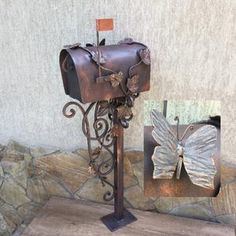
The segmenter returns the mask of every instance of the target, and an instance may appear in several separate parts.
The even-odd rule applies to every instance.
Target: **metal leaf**
[[[93,166],[89,166],[88,169],[88,173],[91,175],[95,176],[96,175],[96,171]]]
[[[97,116],[103,116],[107,114],[109,110],[109,105],[108,101],[103,101],[99,102],[99,108],[98,106]]]
[[[68,45],[64,45],[64,48],[67,49],[74,49],[81,46],[81,43],[74,43],[76,44]]]
[[[99,46],[104,46],[105,44],[105,38],[101,40],[99,44]]]
[[[142,48],[139,52],[139,54],[144,64],[149,65],[150,65],[151,61],[150,56],[150,50],[147,48],[143,49]]]
[[[99,155],[101,152],[101,147],[97,147],[92,151],[92,155],[95,156]]]
[[[139,87],[139,75],[136,75],[132,76],[133,77],[127,79],[127,87],[132,93],[136,93],[138,91]]]
[[[90,43],[86,43],[86,47],[93,47],[96,46]]]
[[[100,52],[100,61],[99,59],[98,52],[91,51],[92,57],[92,58],[96,63],[100,62],[100,64],[104,64],[106,62],[105,59],[101,54]]]
[[[216,148],[215,144],[216,144],[217,131],[215,127],[210,125],[205,125],[193,133],[186,141],[184,147],[184,165],[192,183],[201,187],[210,189],[214,189],[214,178],[217,171],[212,157],[215,152]]]
[[[119,85],[123,79],[123,73],[122,72],[118,72],[120,73],[116,73],[109,76],[111,77],[109,77],[112,87],[116,87],[119,86]]]
[[[114,137],[118,137],[119,133],[118,125],[114,125],[111,129],[111,136]]]
[[[118,44],[130,44],[134,42],[132,38],[125,38],[125,39],[118,42]]]
[[[131,108],[125,105],[121,106],[120,105],[117,109],[118,113],[118,115],[117,115],[119,119],[123,119],[121,118],[132,116],[132,112]]]

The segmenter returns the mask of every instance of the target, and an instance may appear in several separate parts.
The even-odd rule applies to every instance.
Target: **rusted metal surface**
[[[60,52],[60,64],[65,93],[83,103],[95,102],[120,97],[127,96],[133,93],[137,93],[149,90],[150,86],[150,50],[143,44],[130,39],[119,42],[119,45],[95,46],[83,47],[79,44],[68,46]]]
[[[215,188],[211,189],[203,188],[192,183],[186,171],[184,166],[181,168],[180,179],[176,179],[174,175],[172,179],[153,179],[153,169],[154,171],[153,163],[151,158],[154,150],[157,145],[155,140],[152,135],[153,126],[145,126],[144,129],[144,190],[146,196],[152,196],[175,197],[214,197],[218,194],[220,187],[220,130],[217,130],[216,151],[215,155],[213,157],[215,165],[217,171],[214,180],[214,184]],[[194,130],[190,130],[185,136],[184,141],[194,132],[199,129],[203,125],[194,125]],[[188,125],[179,125],[179,134],[181,138]],[[171,126],[173,130],[176,130],[176,126]]]

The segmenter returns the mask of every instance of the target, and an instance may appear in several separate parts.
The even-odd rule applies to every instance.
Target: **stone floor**
[[[130,210],[138,219],[138,220],[127,226],[111,233],[100,220],[101,217],[112,212],[113,208],[114,207],[105,205],[77,200],[71,200],[63,198],[51,198],[25,230],[22,236],[73,236],[77,235],[96,236],[101,235],[105,236],[109,235],[132,236],[145,236],[143,235],[152,236],[162,236],[166,235],[177,236],[199,235],[204,236],[220,236],[224,235],[231,236],[235,236],[235,228],[232,226],[221,224],[212,223],[205,221],[173,216],[138,210]]]

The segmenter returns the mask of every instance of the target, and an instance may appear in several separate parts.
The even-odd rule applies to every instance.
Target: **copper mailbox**
[[[82,47],[78,44],[65,47],[60,53],[60,66],[64,85],[65,93],[73,98],[77,99],[83,103],[88,103],[97,101],[108,100],[114,98],[126,96],[130,94],[134,94],[149,90],[150,84],[150,50],[143,44],[130,39],[126,39],[115,45],[92,46]]]

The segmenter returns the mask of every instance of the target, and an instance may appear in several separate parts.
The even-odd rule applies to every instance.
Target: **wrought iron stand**
[[[122,97],[118,97],[105,101],[94,102],[88,105],[86,109],[79,102],[68,102],[63,109],[63,113],[66,117],[71,118],[77,113],[73,106],[78,107],[82,113],[83,117],[82,122],[82,130],[87,139],[88,151],[90,160],[89,165],[89,172],[101,180],[102,186],[109,186],[112,190],[106,191],[103,197],[104,201],[111,201],[114,197],[114,213],[105,216],[101,218],[102,222],[113,232],[117,229],[137,220],[128,210],[124,209],[123,202],[123,193],[124,189],[123,182],[123,140],[124,136],[123,129],[129,127],[129,122],[133,116],[131,108],[134,106],[134,101],[138,96],[140,91],[146,91],[149,87],[149,73],[143,77],[147,77],[147,83],[141,90],[139,83],[140,77],[139,73],[143,65],[150,67],[150,52],[148,48],[141,43],[134,42],[131,38],[127,38],[119,42],[119,44],[138,44],[144,47],[138,51],[138,61],[128,69],[127,73],[125,73],[127,78],[124,77],[124,71],[114,71],[113,69],[104,67],[104,59],[101,54],[99,46],[106,44],[104,38],[100,43],[99,36],[99,31],[109,30],[113,30],[113,21],[110,19],[105,21],[97,20],[97,45],[96,52],[88,50],[88,46],[95,46],[88,43],[86,48],[80,46],[80,44],[70,45],[66,47],[70,49],[79,48],[86,51],[91,56],[92,60],[98,67],[98,76],[95,81],[97,83],[110,83],[111,89],[119,87],[122,92]],[[62,63],[62,71],[67,72],[71,69],[66,57]],[[107,177],[114,170],[114,183],[111,183]],[[93,118],[87,119],[93,108]],[[98,143],[94,149],[92,145],[94,141]],[[102,151],[104,151],[109,155],[103,155]],[[93,127],[93,135],[90,128]],[[116,96],[107,96],[111,98]],[[93,120],[92,125],[89,123]]]
[[[105,216],[101,218],[102,222],[112,231],[114,231],[119,228],[124,226],[137,220],[137,218],[131,213],[126,209],[124,209],[123,200],[123,192],[124,188],[123,181],[123,159],[124,155],[123,148],[123,142],[124,134],[122,125],[118,122],[117,114],[115,114],[114,119],[114,125],[116,125],[117,129],[117,136],[115,137],[114,150],[115,165],[114,166],[114,213]]]
[[[63,109],[63,114],[68,118],[72,118],[76,113],[74,106],[78,107],[82,113],[83,117],[82,122],[82,130],[87,139],[88,148],[88,152],[90,160],[89,167],[89,172],[101,180],[103,186],[107,185],[113,190],[105,192],[103,199],[108,202],[114,198],[114,212],[101,218],[102,222],[108,227],[110,231],[114,231],[132,222],[137,220],[137,218],[124,208],[123,193],[124,189],[123,182],[123,159],[124,155],[123,148],[124,128],[128,128],[128,123],[132,118],[131,106],[133,106],[133,101],[139,94],[134,94],[130,97],[117,98],[109,101],[102,101],[89,104],[86,110],[79,102],[68,102]],[[106,176],[114,170],[114,183],[110,183]],[[89,114],[94,109],[92,125],[90,123],[92,119],[88,119]],[[96,141],[98,144],[93,150],[91,142]],[[104,158],[102,151],[105,151],[109,157]],[[93,127],[93,133],[92,131],[90,127]]]

